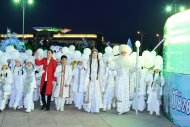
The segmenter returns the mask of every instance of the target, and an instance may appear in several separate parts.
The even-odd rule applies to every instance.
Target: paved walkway
[[[129,113],[122,115],[116,115],[115,109],[108,112],[102,112],[98,114],[93,114],[82,111],[77,110],[73,105],[69,105],[65,107],[65,111],[61,112],[57,111],[52,107],[51,111],[42,111],[41,112],[40,107],[36,107],[36,108],[33,112],[29,113],[25,113],[24,110],[19,110],[15,111],[11,109],[7,109],[1,113],[0,114],[0,127],[177,127],[169,121],[164,117],[162,116],[160,117],[150,116],[147,112],[143,113],[139,113],[139,115],[135,115],[135,111],[130,111]]]

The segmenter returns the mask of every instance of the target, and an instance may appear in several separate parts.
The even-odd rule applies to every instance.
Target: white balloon
[[[28,56],[32,56],[33,53],[31,49],[26,50],[25,52]]]
[[[119,46],[114,46],[113,49],[113,53],[114,55],[118,55],[119,53]]]
[[[110,54],[111,54],[113,49],[109,46],[108,45],[105,49],[105,53]]]
[[[67,54],[69,50],[68,47],[63,47],[62,50],[63,54]]]
[[[16,49],[12,46],[7,46],[5,50],[7,53],[10,53]]]
[[[20,54],[18,50],[15,50],[10,53],[12,59],[18,59]]]

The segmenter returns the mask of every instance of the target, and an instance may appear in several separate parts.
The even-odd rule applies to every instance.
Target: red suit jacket
[[[56,81],[56,77],[55,79],[54,74],[56,67],[56,62],[52,57],[48,65],[47,64],[47,58],[43,58],[42,60],[37,59],[35,60],[35,64],[38,66],[43,65],[43,67],[44,73],[42,75],[40,87],[40,92],[41,94],[44,83],[46,75],[46,71],[47,73],[47,82],[45,95],[52,95],[53,84],[51,83],[54,81]]]

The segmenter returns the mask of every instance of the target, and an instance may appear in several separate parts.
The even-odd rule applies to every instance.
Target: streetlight
[[[156,36],[157,37],[159,42],[161,41],[160,34],[157,33]]]
[[[184,11],[185,9],[185,7],[181,5],[179,5],[177,4],[177,0],[173,0],[172,4],[167,6],[166,7],[166,12],[170,12],[170,13],[174,14],[180,11]]]
[[[136,32],[138,33],[136,34],[140,35],[140,41],[142,45],[143,43],[143,41],[144,37],[146,33],[145,34],[143,30],[140,30]],[[140,52],[142,48],[143,50],[143,45],[140,47]]]
[[[143,39],[145,38],[143,38],[146,33],[143,32],[143,30],[139,31],[137,31],[137,34],[140,35],[141,39],[141,45],[143,43]]]
[[[23,34],[22,40],[24,43],[24,37],[25,23],[25,12],[27,3],[27,1],[29,5],[32,5],[33,4],[33,0],[14,0],[14,2],[18,4],[18,3],[22,3],[21,4],[23,15],[23,23],[22,36]]]

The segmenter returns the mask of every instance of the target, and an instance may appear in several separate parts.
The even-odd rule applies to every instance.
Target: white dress
[[[76,65],[73,71],[73,78],[72,91],[74,95],[74,100],[75,106],[79,109],[81,109],[82,106],[84,101],[85,84],[86,73],[86,69],[82,66]]]
[[[164,84],[164,80],[163,76],[158,73],[156,73],[152,75],[153,78],[151,79],[153,79],[151,83],[152,84],[150,89],[148,99],[147,101],[148,105],[148,109],[146,110],[150,111],[150,115],[151,114],[154,112],[156,112],[157,115],[159,115],[161,102],[162,90],[162,88]]]
[[[134,99],[133,104],[133,108],[135,111],[137,106],[138,106],[138,110],[140,111],[144,111],[144,110],[146,107],[145,97],[146,95],[146,88],[147,84],[145,79],[148,72],[148,70],[146,69],[140,69],[140,74],[139,72],[140,76],[139,74],[140,78],[138,90],[138,97],[136,101],[136,98]]]
[[[86,93],[85,98],[84,110],[87,112],[98,113],[100,108],[103,108],[102,95],[103,91],[102,84],[100,84],[102,80],[104,72],[104,66],[103,61],[100,60],[99,63],[99,72],[97,75],[98,65],[98,60],[96,59],[92,59],[91,68],[91,76],[90,73],[90,62],[88,63],[87,74],[85,81],[85,89]],[[91,81],[90,79],[91,77]]]
[[[104,111],[112,109],[111,108],[111,106],[113,101],[114,95],[114,91],[115,81],[116,71],[110,68],[106,67],[106,71],[105,78],[106,78],[104,82],[105,82],[105,87],[104,85],[105,89],[104,93],[103,97],[104,95],[103,102],[103,109]]]
[[[5,109],[6,108],[6,104],[8,100],[8,97],[11,93],[11,88],[13,80],[13,78],[10,70],[9,68],[5,70],[1,70],[0,75],[0,109],[1,111]]]
[[[25,107],[27,112],[32,112],[30,111],[34,110],[33,94],[34,90],[36,87],[35,71],[36,70],[32,67],[26,67],[25,70],[26,74],[23,88],[24,103],[24,107]]]
[[[22,100],[23,94],[23,85],[24,81],[23,83],[25,76],[25,72],[23,67],[22,66],[20,67],[16,67],[16,65],[13,71],[13,81],[11,93],[11,96],[9,104],[9,108],[15,107],[14,108],[16,109],[17,107],[22,108],[23,108],[23,98]]]

